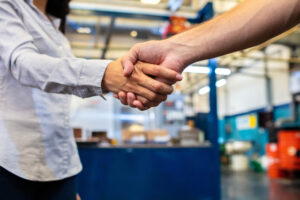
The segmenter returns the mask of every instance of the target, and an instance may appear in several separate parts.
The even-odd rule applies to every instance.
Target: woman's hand
[[[145,110],[151,107],[158,106],[161,102],[166,100],[168,94],[170,94],[173,92],[173,88],[169,85],[156,80],[150,77],[151,76],[164,78],[169,80],[173,82],[176,82],[180,76],[178,73],[172,70],[156,65],[140,62],[136,63],[130,77],[125,77],[124,74],[123,68],[121,63],[121,59],[119,59],[110,63],[106,70],[103,78],[102,85],[103,91],[109,91],[115,93],[124,92],[126,93],[131,92],[137,95],[137,100],[141,101],[143,105],[137,107],[141,110]]]

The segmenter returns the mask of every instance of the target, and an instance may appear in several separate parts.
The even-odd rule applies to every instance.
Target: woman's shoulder
[[[4,5],[8,6],[11,5],[9,6],[16,7],[19,1],[20,4],[21,3],[23,3],[22,0],[0,0],[0,6],[6,6]]]
[[[7,4],[5,5],[10,5],[14,7],[18,7],[18,5],[21,5],[25,3],[25,0],[0,0],[0,4],[4,5]]]
[[[25,2],[25,0],[0,0],[0,7],[2,11],[4,10],[8,10],[12,11],[13,10],[17,12],[17,13],[22,12],[22,6],[26,5]]]

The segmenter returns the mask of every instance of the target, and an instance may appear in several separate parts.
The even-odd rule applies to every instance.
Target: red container
[[[280,168],[284,170],[300,170],[300,130],[284,130],[279,132],[279,140],[278,142],[279,148]]]
[[[269,178],[279,178],[284,176],[283,172],[280,170],[279,159],[279,152],[278,145],[275,143],[270,143],[266,145],[266,151],[268,159],[268,174]]]

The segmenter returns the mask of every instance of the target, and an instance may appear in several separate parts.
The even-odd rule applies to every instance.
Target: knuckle
[[[130,78],[131,80],[135,82],[139,81],[139,77],[137,73],[133,73]]]
[[[131,92],[136,90],[137,89],[132,83],[128,83],[127,82],[126,87],[127,92]]]
[[[157,96],[155,93],[150,93],[149,95],[149,99],[151,102],[156,100]]]
[[[154,68],[153,66],[153,70],[154,74],[159,75],[161,70],[159,66],[155,66]]]
[[[168,89],[167,95],[168,94],[169,94],[173,93],[174,89],[171,85]]]
[[[142,99],[142,101],[141,101],[144,106],[151,104],[150,103],[150,101],[146,99]]]
[[[154,83],[156,84],[153,84],[153,89],[154,87],[155,92],[160,92],[161,91],[163,87],[162,84],[158,83]]]

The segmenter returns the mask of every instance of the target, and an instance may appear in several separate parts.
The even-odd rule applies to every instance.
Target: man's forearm
[[[188,53],[182,57],[185,63],[190,64],[196,61],[219,56],[256,45],[261,43],[281,33],[298,24],[300,20],[300,0],[246,0],[230,11],[209,21],[190,30],[167,39],[166,41],[183,47],[183,49],[188,49]]]

